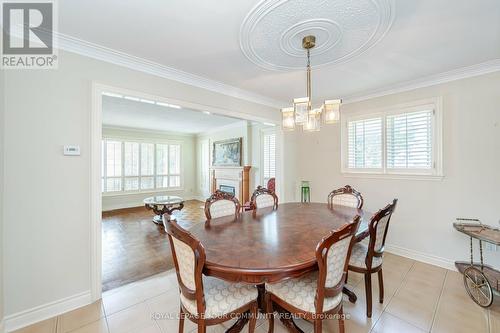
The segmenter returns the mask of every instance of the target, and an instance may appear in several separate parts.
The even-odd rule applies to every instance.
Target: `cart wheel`
[[[475,303],[482,307],[488,307],[492,304],[493,300],[492,288],[489,282],[486,277],[481,270],[472,266],[465,269],[464,274],[464,283],[466,291]]]

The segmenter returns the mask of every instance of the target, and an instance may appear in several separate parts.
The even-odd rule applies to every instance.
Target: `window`
[[[200,146],[200,175],[201,179],[200,188],[204,196],[208,196],[210,192],[210,170],[209,151],[210,153],[209,144],[209,140],[202,140]]]
[[[274,178],[276,171],[276,137],[275,133],[263,133],[263,175],[264,185],[266,185],[270,178]]]
[[[417,169],[428,170],[432,169],[432,124],[433,110],[424,110],[415,112],[392,115],[387,116],[386,120],[387,136],[386,142],[387,148],[387,168],[396,170],[399,169]]]
[[[412,176],[434,176],[438,178],[442,177],[440,118],[440,101],[436,99],[431,102],[427,101],[409,104],[390,108],[374,114],[358,115],[346,118],[343,123],[346,129],[343,133],[342,140],[342,169],[343,173],[362,174],[372,174]]]
[[[349,168],[378,169],[382,167],[382,122],[381,118],[374,118],[348,122],[348,140],[349,157],[348,162]]]
[[[102,191],[107,193],[118,192],[132,192],[149,191],[173,188],[180,188],[181,184],[181,174],[180,170],[181,148],[180,144],[152,143],[126,141],[111,139],[104,139],[102,145]]]
[[[123,147],[124,145],[124,191],[133,191],[139,189],[139,144],[134,142],[124,142]]]

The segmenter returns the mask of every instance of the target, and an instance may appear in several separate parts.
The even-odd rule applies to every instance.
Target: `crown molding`
[[[204,77],[159,64],[148,60],[83,40],[61,33],[55,33],[58,48],[63,50],[110,63],[164,78],[221,94],[240,99],[274,108],[282,108],[283,102],[255,93]]]
[[[280,108],[288,102],[281,101],[197,75],[182,71],[102,46],[60,33],[56,33],[58,47],[63,50],[110,63],[182,83],[240,99],[274,108]],[[343,98],[343,103],[346,104],[427,87],[462,79],[473,77],[500,71],[500,58],[489,61],[436,74],[361,93],[348,95]]]
[[[432,86],[449,82],[468,78],[487,74],[500,71],[500,59],[496,59],[469,66],[460,68],[445,72],[417,79],[404,82],[383,88],[360,94],[354,94],[343,98],[343,103],[345,104],[363,101],[384,96]]]

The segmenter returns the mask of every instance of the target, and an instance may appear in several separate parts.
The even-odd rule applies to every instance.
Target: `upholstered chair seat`
[[[256,286],[226,282],[216,278],[203,275],[206,257],[205,250],[200,241],[188,231],[180,227],[175,219],[167,219],[164,215],[163,220],[170,244],[175,266],[180,295],[180,308],[178,333],[184,333],[184,322],[186,318],[198,325],[197,333],[207,333],[207,326],[215,325],[242,316],[246,313],[250,312],[249,325],[249,333],[253,333],[256,325],[258,302],[257,304],[258,292]]]
[[[266,290],[272,293],[289,304],[303,311],[312,313],[316,313],[315,304],[315,298],[317,290],[318,278],[318,272],[311,272],[299,278],[287,280],[279,283],[266,285]],[[327,311],[335,308],[342,302],[342,292],[333,297],[325,297],[323,304],[323,311]]]
[[[318,270],[296,278],[276,283],[265,284],[267,312],[269,316],[269,328],[268,333],[274,333],[274,318],[273,314],[275,305],[314,323],[314,333],[322,333],[322,321],[326,315],[339,314],[339,333],[344,333],[344,329],[342,297],[342,291],[347,270],[349,257],[354,241],[354,236],[359,224],[360,216],[356,216],[352,223],[347,224],[337,230],[333,231],[319,242],[316,248],[316,260],[318,264]]]
[[[232,283],[211,277],[203,276],[203,282],[205,305],[205,318],[216,318],[232,312],[255,300],[258,296],[258,292],[256,287],[252,285],[248,285],[240,283]],[[182,294],[180,296],[182,304],[189,313],[196,315],[198,315],[196,300],[190,300]]]
[[[235,213],[235,204],[233,201],[227,200],[218,200],[220,201],[213,202],[211,206],[210,205],[210,210],[211,218],[216,218],[225,216],[234,215]]]
[[[337,189],[332,191],[328,196],[328,201],[329,205],[337,205],[344,206],[361,209],[363,205],[364,200],[360,192],[357,191],[350,186],[348,184],[342,188]]]
[[[369,223],[369,240],[368,245],[363,242],[358,243],[353,246],[348,267],[349,271],[353,271],[364,275],[366,299],[367,318],[372,316],[372,287],[371,274],[378,273],[379,291],[379,302],[383,304],[384,292],[382,266],[383,262],[384,246],[390,220],[397,204],[397,199],[394,199],[392,203],[383,208],[373,215]]]
[[[337,205],[347,206],[350,207],[357,208],[359,204],[359,200],[357,197],[350,194],[337,194],[339,195],[335,195],[332,199],[332,204]]]
[[[260,186],[259,185],[252,195],[251,200],[251,206],[255,209],[263,208],[268,207],[273,207],[275,210],[278,206],[278,198],[275,192],[269,190]]]
[[[232,216],[237,217],[241,210],[241,206],[239,200],[229,193],[220,191],[216,191],[206,200],[205,205],[205,213],[207,220],[213,219],[226,216]]]
[[[366,263],[366,259],[368,254],[368,245],[361,243],[357,243],[353,246],[349,263],[349,266],[354,267],[362,268],[367,269]],[[378,267],[378,266],[382,265],[383,257],[373,257],[372,262],[372,268]]]

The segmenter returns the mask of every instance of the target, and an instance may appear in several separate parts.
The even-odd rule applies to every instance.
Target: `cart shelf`
[[[500,271],[499,271],[488,265],[483,265],[483,272],[491,286],[495,291],[500,292]],[[460,261],[456,261],[455,265],[459,272],[463,274],[466,268],[471,267],[471,263],[470,262]],[[481,264],[479,263],[474,263],[474,267],[480,270],[481,268]]]

